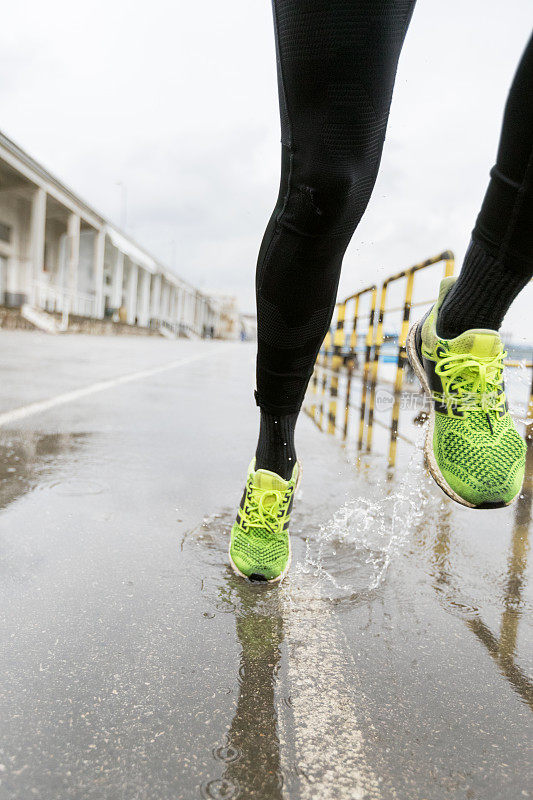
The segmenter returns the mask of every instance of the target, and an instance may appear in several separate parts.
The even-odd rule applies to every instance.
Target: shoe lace
[[[448,353],[440,359],[435,368],[435,372],[441,379],[444,391],[444,400],[448,406],[452,405],[459,411],[484,411],[487,415],[491,411],[499,411],[505,406],[505,395],[502,388],[503,368],[503,359],[507,356],[506,352],[502,351],[495,356],[483,357],[468,353],[462,354]]]
[[[247,528],[265,529],[274,534],[278,534],[281,530],[282,524],[281,517],[282,507],[285,497],[284,492],[277,490],[263,490],[252,484],[251,484],[247,499],[248,501],[245,507]]]

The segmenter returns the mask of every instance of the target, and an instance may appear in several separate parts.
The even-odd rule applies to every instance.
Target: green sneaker
[[[425,447],[427,465],[432,476],[445,493],[461,504],[474,508],[490,508],[509,505],[519,493],[524,478],[526,446],[509,413],[504,390],[503,361],[505,355],[499,334],[492,329],[470,329],[454,339],[445,340],[436,335],[437,312],[456,278],[446,278],[441,283],[438,301],[422,319],[411,327],[408,338],[407,351],[410,362],[425,392],[433,399]]]
[[[229,557],[232,568],[239,576],[253,580],[273,583],[281,580],[289,570],[291,555],[289,536],[289,525],[294,496],[301,473],[299,461],[295,466],[290,480],[285,480],[273,472],[261,469],[255,471],[255,457],[248,467],[248,476],[236,520],[232,528],[229,552]]]

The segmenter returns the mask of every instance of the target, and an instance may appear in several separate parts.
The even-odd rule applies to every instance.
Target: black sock
[[[272,415],[261,409],[260,430],[256,453],[256,469],[264,469],[274,472],[286,480],[290,479],[296,460],[296,454],[294,442],[294,433],[298,414],[279,415]]]
[[[530,272],[519,268],[517,272],[496,257],[492,256],[479,244],[472,240],[458,279],[446,297],[438,313],[437,332],[440,337],[447,339],[453,338],[472,328],[486,328],[498,330],[508,309],[515,298],[530,279]]]

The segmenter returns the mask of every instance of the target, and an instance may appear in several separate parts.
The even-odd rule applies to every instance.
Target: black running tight
[[[273,0],[282,136],[282,164],[279,196],[259,252],[256,280],[258,324],[257,403],[274,415],[298,412],[319,349],[332,317],[343,256],[370,198],[379,168],[399,54],[416,0]]]
[[[465,258],[459,277],[440,308],[437,329],[442,338],[452,338],[469,329],[478,328],[499,329],[507,312],[515,298],[533,276],[533,36],[531,36],[521,59],[510,90],[505,110],[496,163],[491,172],[491,179],[472,236],[472,241]]]
[[[531,277],[533,270],[533,33],[520,60],[507,100],[496,163],[491,172],[491,179],[473,233],[473,239],[485,248],[487,252],[514,270],[520,270]]]
[[[276,415],[293,414],[299,410],[316,357],[332,317],[343,256],[369,200],[378,172],[399,55],[416,0],[273,0],[282,136],[281,182],[278,199],[264,236],[259,255],[256,278],[258,325],[257,402],[265,411]],[[474,242],[495,261],[497,274],[490,285],[508,287],[503,312],[533,271],[533,37],[520,63],[508,98],[496,166],[473,234]],[[484,261],[474,274],[476,286],[483,286]],[[466,269],[458,285],[469,284]],[[490,290],[485,305],[492,305]],[[468,306],[473,301],[467,291]]]

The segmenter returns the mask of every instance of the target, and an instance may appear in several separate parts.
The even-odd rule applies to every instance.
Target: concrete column
[[[194,294],[194,305],[193,326],[196,333],[199,333],[199,327],[200,305],[200,295],[196,292]]]
[[[203,324],[207,327],[205,328],[209,328],[211,321],[210,308],[207,299],[204,299],[204,305]]]
[[[193,328],[194,324],[193,316],[193,312],[194,296],[187,290],[186,299],[186,306],[185,323],[188,328]]]
[[[151,289],[150,312],[151,318],[160,319],[161,315],[161,290],[162,278],[161,274],[155,274],[152,276]]]
[[[178,321],[178,303],[179,297],[177,288],[173,285],[171,295],[171,321],[174,323]]]
[[[143,327],[148,327],[150,319],[150,297],[151,273],[148,271],[143,269],[141,272],[141,286],[140,307],[138,317],[139,325]]]
[[[201,336],[203,332],[203,326],[205,306],[205,302],[203,297],[199,295],[197,298],[198,311],[197,324],[197,330],[199,335]]]
[[[162,287],[161,312],[161,316],[163,320],[169,320],[169,290],[170,288],[168,282],[164,279]]]
[[[178,287],[177,292],[178,292],[177,313],[177,322],[181,324],[183,321],[183,301],[184,293],[182,287]]]
[[[135,319],[137,315],[137,297],[138,275],[138,266],[132,262],[130,262],[127,291],[127,322],[131,325],[135,324]]]
[[[202,321],[202,333],[204,328],[208,328],[209,326],[209,309],[208,302],[206,298],[204,298],[203,308]]]
[[[36,300],[35,282],[41,278],[44,264],[45,235],[46,217],[46,191],[39,186],[35,191],[32,198],[31,209],[30,234],[30,260],[26,283],[26,294],[30,303],[34,305]]]
[[[105,233],[102,229],[95,233],[94,248],[94,281],[95,303],[95,317],[102,319],[104,316],[104,267],[105,245]]]
[[[80,243],[80,224],[81,222],[79,214],[71,213],[68,218],[67,227],[67,286],[69,293],[69,312],[76,311],[73,307],[75,298],[74,296],[77,291],[78,285],[78,278]]]
[[[124,266],[124,255],[121,251],[117,249],[116,259],[114,267],[113,276],[112,294],[111,303],[113,308],[117,309],[122,306],[123,278]]]
[[[182,310],[183,291],[180,286],[176,286],[175,291],[175,308],[174,321],[176,325],[180,328],[183,322],[183,308]]]
[[[181,294],[182,292],[181,303],[181,322],[185,325],[187,325],[189,321],[188,318],[189,311],[190,297],[187,287],[182,287]]]
[[[167,318],[169,322],[173,322],[173,296],[174,288],[172,284],[169,284],[168,288],[167,301]]]

